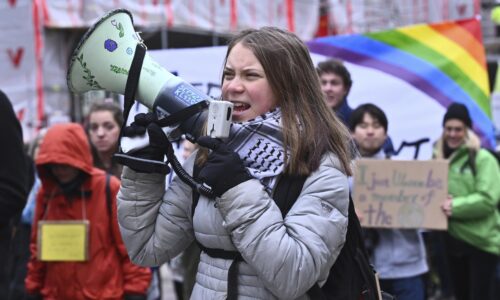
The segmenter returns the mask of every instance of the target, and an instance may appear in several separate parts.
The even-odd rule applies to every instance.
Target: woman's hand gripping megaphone
[[[127,149],[128,151],[115,154],[115,158],[119,164],[125,165],[138,172],[147,173],[156,173],[167,174],[171,171],[168,165],[168,160],[165,159],[167,152],[173,152],[173,148],[164,131],[157,123],[158,119],[155,113],[139,113],[134,118],[134,122],[124,128],[122,134],[122,139],[137,144],[142,144],[143,146],[139,148]],[[131,148],[129,144],[127,148]]]

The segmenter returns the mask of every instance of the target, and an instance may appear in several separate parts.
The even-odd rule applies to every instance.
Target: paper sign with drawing
[[[406,161],[361,159],[357,162],[357,166],[354,178],[353,198],[357,212],[362,216],[361,225],[365,227],[392,228],[421,228],[447,230],[447,219],[441,210],[440,206],[447,194],[447,186],[448,164],[444,161]]]

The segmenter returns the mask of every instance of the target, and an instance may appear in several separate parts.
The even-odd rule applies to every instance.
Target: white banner
[[[132,13],[135,25],[139,27],[166,27],[191,28],[222,33],[232,33],[248,27],[256,28],[264,26],[275,26],[292,31],[305,40],[311,39],[316,31],[318,25],[319,7],[319,0],[296,1],[292,0],[195,0],[145,0],[141,1],[131,0],[43,0],[46,26],[60,28],[89,27],[109,11],[120,8],[127,9]]]
[[[202,0],[142,0],[43,0],[46,23],[48,27],[64,28],[87,27],[95,23],[101,16],[114,9],[121,8],[129,10],[134,16],[135,25],[142,27],[186,27],[223,33],[228,33],[250,27],[256,28],[271,25],[289,29],[305,40],[312,39],[318,27],[318,20],[321,0]],[[479,14],[480,0],[452,0],[442,1],[420,0],[328,0],[321,4],[328,13],[329,32],[338,34],[349,33],[362,33],[421,23],[432,23],[446,20],[467,19]]]
[[[449,0],[445,1],[421,0],[352,0],[348,1],[342,0],[328,0],[328,16],[330,33],[340,34],[353,33],[362,33],[376,31],[414,24],[425,23],[433,23],[448,20],[467,19],[479,14],[480,0]]]
[[[409,143],[428,138],[428,142],[423,143],[419,146],[418,159],[430,159],[432,152],[432,142],[438,139],[441,132],[441,122],[445,109],[436,101],[401,79],[392,76],[377,70],[352,64],[346,63],[354,82],[349,98],[349,105],[354,108],[361,104],[371,102],[381,107],[385,112],[389,120],[389,126],[388,133],[392,138],[396,151],[403,142]],[[184,79],[197,87],[203,92],[214,97],[220,97],[220,86],[223,61],[227,47],[211,47],[209,48],[158,50],[148,52],[158,63],[172,73],[176,73]],[[396,159],[414,159],[417,150],[416,146],[407,146],[397,155]],[[313,54],[312,57],[315,64],[329,57]],[[414,103],[419,102],[409,111],[407,103]],[[395,95],[404,95],[404,99],[397,99]]]
[[[40,16],[34,1],[26,0],[1,1],[0,6],[0,42],[0,64],[2,68],[0,75],[0,87],[10,99],[23,128],[24,140],[29,140],[39,124],[39,119],[43,112],[43,96],[41,66],[42,41]]]

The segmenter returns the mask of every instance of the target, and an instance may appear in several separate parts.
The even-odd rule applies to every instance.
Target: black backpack
[[[348,228],[346,236],[346,241],[336,261],[331,269],[326,283],[321,287],[316,283],[307,293],[310,298],[321,300],[325,299],[346,300],[376,300],[380,299],[378,284],[373,267],[369,263],[367,252],[364,245],[360,223],[355,212],[353,202],[349,194]],[[306,177],[304,176],[298,176],[282,175],[277,184],[273,197],[283,216],[287,214],[297,199],[303,187]],[[228,259],[234,260],[228,272],[228,300],[237,299],[237,286],[238,262],[244,261],[239,252],[229,251],[218,249],[206,248],[198,242],[199,248],[212,257]],[[197,192],[193,191],[193,198],[192,215],[193,215],[200,196]],[[193,172],[193,178],[197,176],[200,168],[195,164]],[[384,293],[384,299],[392,299],[390,295]]]

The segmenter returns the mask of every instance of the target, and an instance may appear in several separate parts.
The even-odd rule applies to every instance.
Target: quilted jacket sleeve
[[[273,294],[285,299],[294,299],[304,294],[316,282],[321,282],[325,280],[344,243],[347,230],[348,196],[349,190],[347,177],[338,168],[338,160],[332,155],[324,157],[319,169],[309,176],[298,199],[284,219],[279,209],[264,190],[258,180],[249,180],[229,190],[217,199],[219,209],[224,219],[226,228],[231,234],[232,241],[247,263],[253,267],[266,286]]]
[[[194,240],[194,236],[191,217],[191,203],[192,195],[190,187],[185,184],[176,176],[172,182],[167,192],[165,192],[165,175],[138,173],[125,166],[122,175],[121,186],[118,196],[118,222],[120,226],[120,230],[130,258],[134,263],[144,266],[158,266],[168,261],[182,251]],[[185,170],[192,170],[194,155],[185,163]]]
[[[113,219],[111,223],[112,225],[113,240],[115,241],[118,252],[121,257],[121,268],[123,273],[124,283],[123,289],[125,294],[146,294],[151,281],[151,272],[149,268],[134,265],[130,260],[119,230],[117,219],[117,208],[115,200],[120,186],[119,180],[113,177],[112,176],[110,183],[111,193],[113,201],[111,207],[112,211],[111,215]]]

